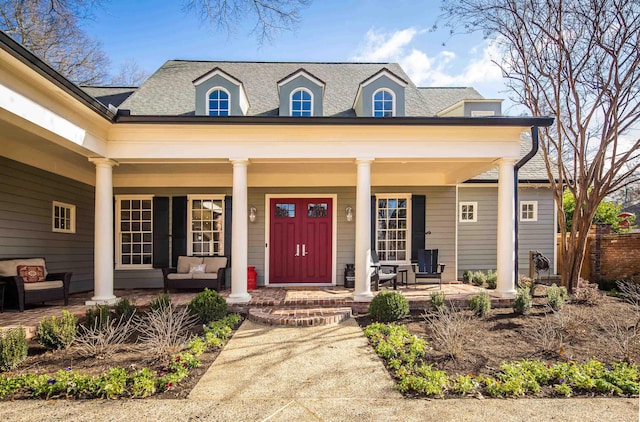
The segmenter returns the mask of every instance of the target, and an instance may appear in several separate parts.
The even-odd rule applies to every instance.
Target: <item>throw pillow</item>
[[[17,275],[23,278],[24,282],[27,283],[40,282],[45,281],[44,268],[43,266],[39,266],[19,265],[17,268]]]
[[[206,264],[200,264],[196,265],[192,264],[191,263],[189,273],[194,273],[192,274],[200,273],[204,273],[206,268]]]

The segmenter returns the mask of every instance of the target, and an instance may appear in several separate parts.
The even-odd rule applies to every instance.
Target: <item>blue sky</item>
[[[398,61],[418,86],[473,86],[486,98],[507,98],[499,69],[490,60],[496,53],[494,48],[478,34],[449,37],[447,28],[442,27],[436,31],[429,30],[438,22],[440,0],[395,0],[391,2],[376,0],[316,0],[301,12],[301,21],[294,30],[278,33],[272,40],[261,45],[251,32],[254,23],[250,18],[243,22],[230,34],[201,22],[195,14],[183,11],[181,0],[142,0],[130,1],[116,0],[107,2],[97,11],[94,19],[86,24],[86,29],[92,37],[100,41],[112,63],[112,70],[115,74],[122,62],[133,58],[143,68],[151,74],[168,59],[275,61]]]

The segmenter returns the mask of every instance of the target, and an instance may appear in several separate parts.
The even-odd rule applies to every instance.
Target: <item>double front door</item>
[[[270,209],[269,284],[292,283],[332,283],[332,213],[333,209],[332,198],[320,198],[270,198]]]

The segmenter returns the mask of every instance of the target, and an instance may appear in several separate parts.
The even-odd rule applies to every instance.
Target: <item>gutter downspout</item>
[[[539,147],[539,126],[531,126],[531,139],[532,143],[531,150],[521,159],[514,165],[514,204],[515,212],[514,216],[515,242],[514,246],[515,254],[515,261],[514,265],[515,273],[515,281],[517,286],[519,271],[519,244],[518,240],[519,236],[519,213],[518,190],[518,183],[519,179],[518,174],[519,169],[525,165],[537,152]]]

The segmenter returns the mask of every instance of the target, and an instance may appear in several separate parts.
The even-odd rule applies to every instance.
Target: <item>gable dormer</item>
[[[408,82],[396,75],[385,67],[373,75],[360,83],[356,95],[353,106],[354,111],[358,117],[400,117],[405,116],[405,89],[408,84]]]
[[[501,116],[501,104],[503,100],[499,99],[465,99],[454,104],[444,109],[437,113],[437,117],[482,117]]]
[[[217,67],[193,81],[196,92],[196,101],[195,114],[202,116],[235,116],[246,115],[249,108],[249,102],[242,82],[236,78]]]
[[[278,81],[279,105],[279,116],[323,116],[323,102],[325,87],[325,82],[315,76],[301,67],[300,69]]]

